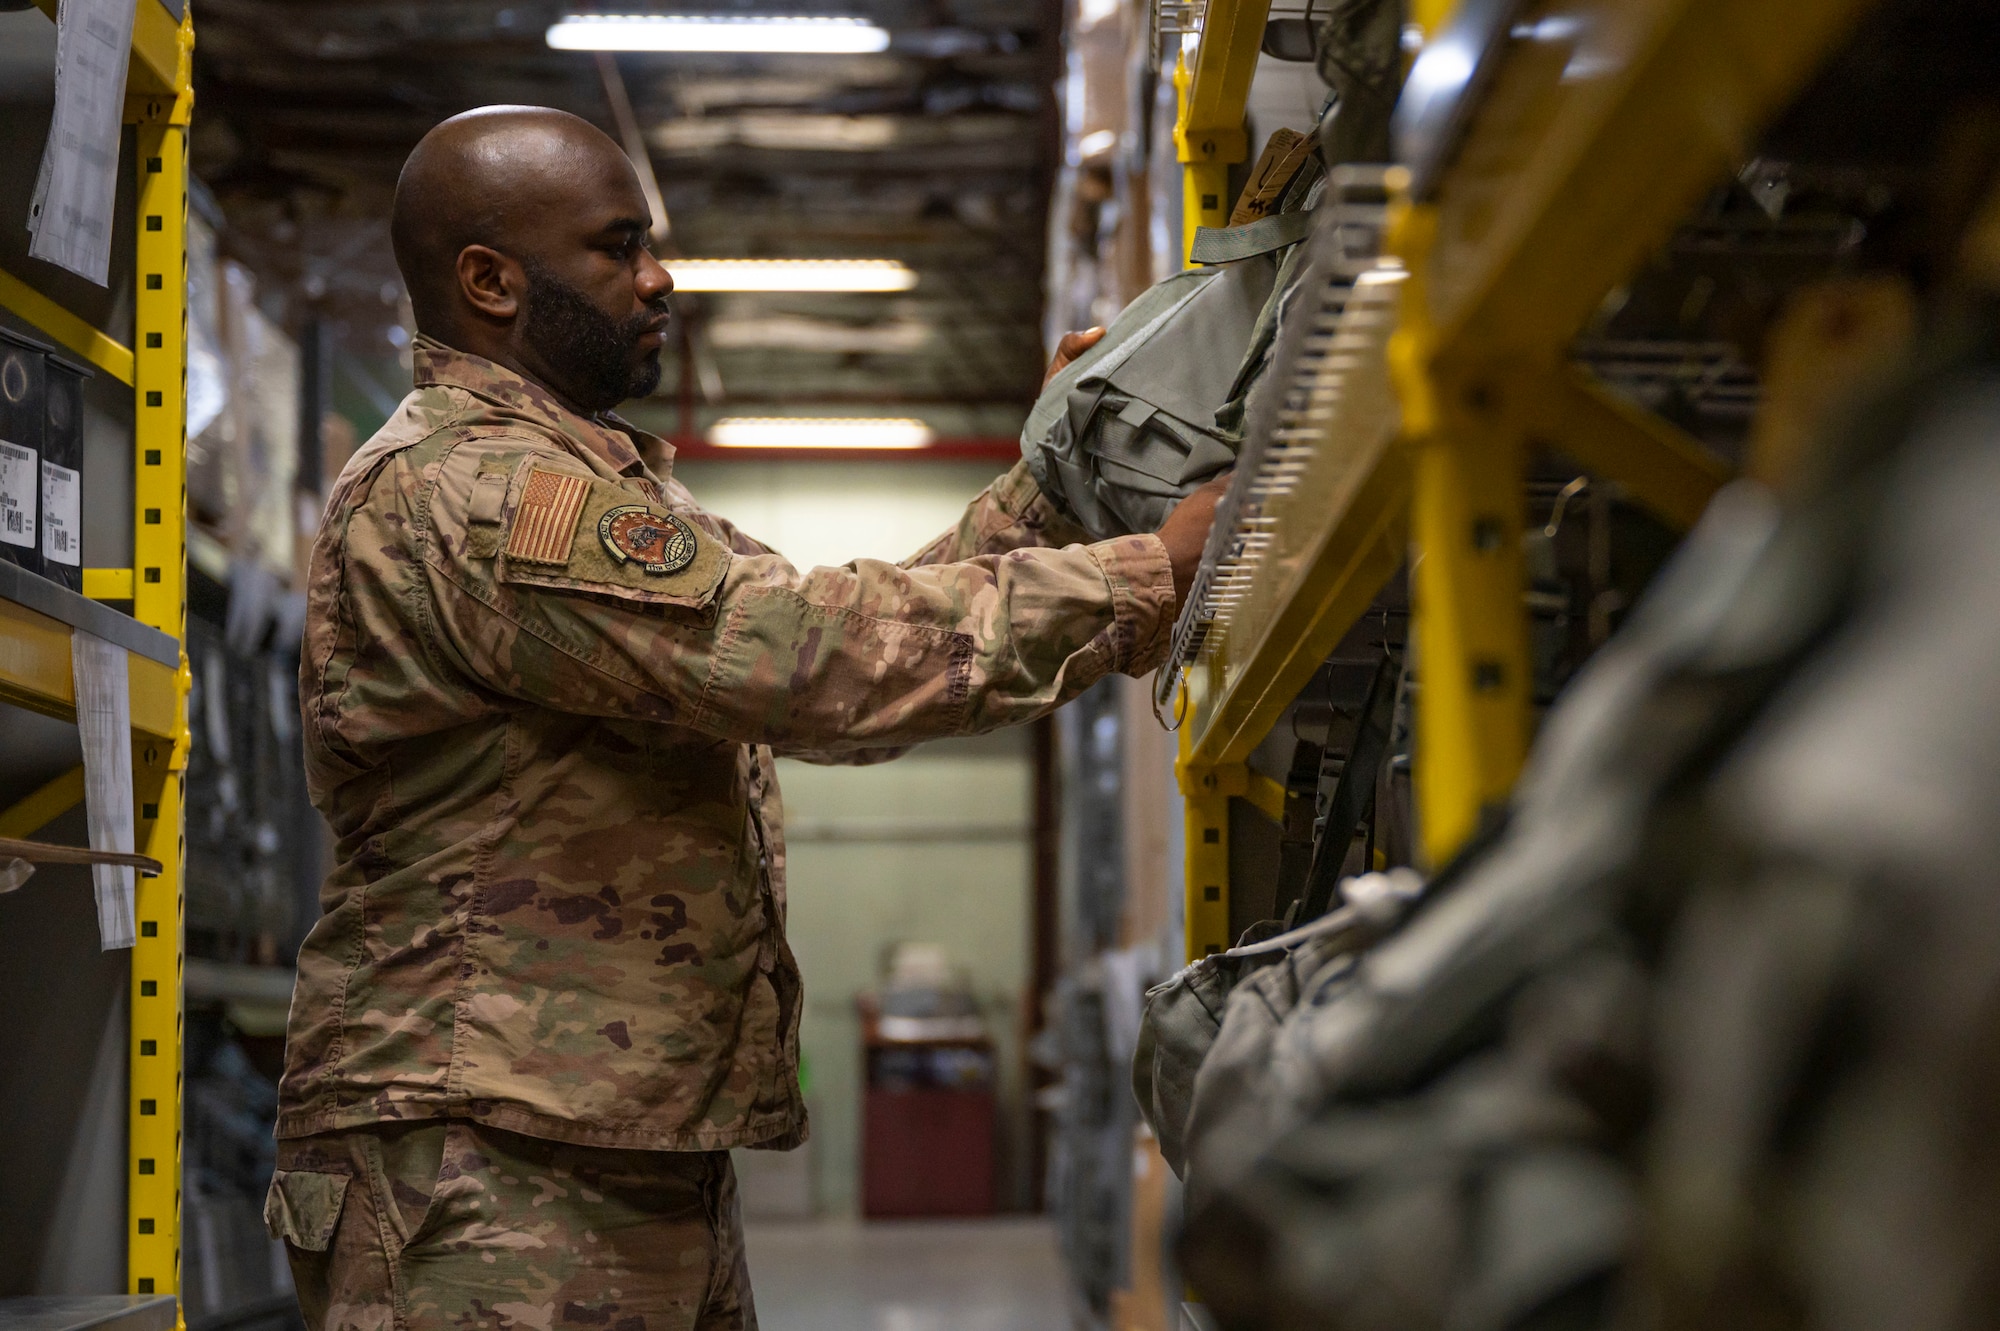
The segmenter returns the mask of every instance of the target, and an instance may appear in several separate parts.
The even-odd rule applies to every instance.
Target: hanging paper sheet
[[[86,810],[90,843],[93,850],[133,853],[135,845],[128,661],[125,649],[80,630],[72,630],[72,650],[77,717],[84,758]],[[127,865],[92,865],[102,950],[130,947],[135,943],[135,870]]]
[[[99,284],[106,285],[112,243],[125,89],[136,0],[61,0],[58,23],[55,110],[30,210],[31,256],[60,265]]]

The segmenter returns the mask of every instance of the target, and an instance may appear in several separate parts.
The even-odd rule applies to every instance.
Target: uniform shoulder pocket
[[[731,552],[708,531],[637,491],[598,479],[543,458],[530,457],[521,463],[509,487],[500,552],[499,579],[510,584],[606,595],[623,600],[677,607],[704,607],[714,600],[728,566]]]
[[[269,1235],[305,1252],[326,1252],[342,1209],[350,1175],[304,1170],[276,1170],[265,1204],[264,1217]]]

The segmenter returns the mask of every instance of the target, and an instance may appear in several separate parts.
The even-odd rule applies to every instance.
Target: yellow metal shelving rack
[[[49,300],[17,276],[0,271],[0,305],[134,390],[134,556],[132,569],[85,569],[84,600],[24,577],[9,584],[21,595],[0,601],[0,699],[57,717],[74,717],[70,635],[77,626],[123,642],[129,654],[138,851],[162,862],[164,873],[137,882],[138,939],[131,956],[127,1282],[129,1294],[178,1294],[180,1267],[183,904],[183,792],[188,743],[185,632],[185,449],[187,132],[192,106],[192,21],[184,11],[178,18],[159,0],[137,0],[125,119],[135,127],[137,188],[134,343],[130,348]],[[82,800],[81,771],[64,775],[0,815],[0,835],[26,833]],[[131,601],[131,619],[93,601]],[[36,0],[53,18],[56,0]]]
[[[1395,173],[1389,237],[1397,310],[1386,345],[1345,371],[1355,383],[1303,459],[1276,515],[1257,538],[1278,552],[1236,600],[1225,634],[1213,635],[1186,675],[1180,783],[1187,796],[1187,942],[1191,958],[1228,945],[1227,798],[1270,799],[1243,761],[1408,553],[1412,556],[1415,648],[1422,684],[1414,773],[1426,852],[1434,864],[1448,858],[1510,789],[1530,741],[1529,679],[1520,552],[1524,460],[1531,446],[1554,446],[1684,528],[1729,474],[1722,460],[1676,428],[1603,389],[1570,364],[1567,348],[1605,298],[1659,246],[1707,188],[1743,159],[1759,130],[1816,67],[1862,9],[1862,0],[1554,0],[1521,20],[1509,0],[1421,0],[1412,7],[1436,61],[1420,56],[1404,98],[1433,97],[1440,112],[1417,159]],[[1233,38],[1196,54],[1190,88],[1229,87],[1242,43]],[[1208,0],[1206,24],[1232,34],[1264,18],[1264,0]],[[1368,397],[1377,384],[1392,383],[1400,424],[1386,427]],[[1242,101],[1204,109],[1208,122],[1242,121]]]

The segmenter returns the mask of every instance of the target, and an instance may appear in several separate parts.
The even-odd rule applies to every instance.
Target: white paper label
[[[31,449],[0,441],[0,542],[32,549],[36,544],[36,497],[39,481],[37,474],[37,454]]]
[[[101,285],[106,284],[111,247],[126,83],[136,0],[61,0],[58,19],[55,108],[30,210],[31,256],[57,264]]]
[[[81,565],[80,476],[78,471],[44,460],[41,464],[41,547],[45,559],[73,567]]]
[[[85,806],[90,845],[94,850],[131,853],[135,850],[134,791],[132,772],[128,656],[124,649],[79,629],[71,634],[77,720],[85,768]],[[129,948],[135,944],[135,871],[128,866],[92,865],[102,949]]]

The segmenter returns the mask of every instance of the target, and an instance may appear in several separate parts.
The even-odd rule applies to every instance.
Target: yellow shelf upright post
[[[1175,771],[1184,801],[1185,951],[1190,963],[1232,946],[1229,927],[1229,797],[1249,795],[1249,770],[1243,762],[1211,765],[1193,763],[1191,754],[1192,732],[1185,724],[1179,731],[1180,753]]]
[[[1184,264],[1198,228],[1225,226],[1231,203],[1227,188],[1228,166],[1246,160],[1249,146],[1244,126],[1245,106],[1260,52],[1271,0],[1207,0],[1192,70],[1187,67],[1185,49],[1178,59],[1174,76],[1178,107],[1175,140],[1178,161],[1184,165],[1183,191],[1184,205],[1183,234]]]
[[[1183,226],[1184,264],[1198,228],[1224,226],[1231,203],[1227,188],[1228,167],[1249,156],[1243,117],[1256,68],[1271,0],[1207,0],[1191,70],[1184,45],[1174,72],[1178,111],[1174,134],[1178,161],[1183,164]],[[1245,796],[1249,790],[1249,771],[1242,762],[1198,766],[1191,763],[1189,730],[1183,726],[1177,774],[1184,799],[1186,902],[1184,932],[1190,961],[1229,948],[1228,804],[1230,796]]]
[[[1436,207],[1401,194],[1392,207],[1388,241],[1409,272],[1388,356],[1403,415],[1403,435],[1411,457],[1412,641],[1422,700],[1415,710],[1415,789],[1424,856],[1440,866],[1472,835],[1485,811],[1505,801],[1525,760],[1530,737],[1532,682],[1525,618],[1521,610],[1524,443],[1519,404],[1505,396],[1497,375],[1454,379],[1438,362],[1439,340],[1430,315],[1427,274],[1437,228]],[[1456,0],[1414,0],[1410,17],[1427,39],[1435,37],[1457,7]],[[1394,184],[1405,191],[1410,177],[1399,172]]]
[[[1412,454],[1412,633],[1421,693],[1416,712],[1415,786],[1425,854],[1432,865],[1441,865],[1473,834],[1484,811],[1504,802],[1526,757],[1530,729],[1531,677],[1525,618],[1521,609],[1524,444],[1513,404],[1494,375],[1453,376],[1438,364],[1425,291],[1428,259],[1435,230],[1435,209],[1403,197],[1393,207],[1389,241],[1407,267],[1399,325],[1390,342],[1389,358],[1403,413],[1404,438]]]
[[[173,88],[128,96],[126,119],[137,126],[138,207],[134,362],[135,456],[134,616],[180,641],[185,639],[185,399],[187,316],[188,127],[192,109],[192,19],[184,16],[178,30]],[[178,1294],[180,1282],[184,861],[183,793],[189,741],[186,705],[189,671],[183,646],[172,740],[142,739],[136,746],[134,769],[139,804],[138,849],[166,866],[163,874],[137,883],[138,938],[132,956],[128,1206],[128,1292]]]

